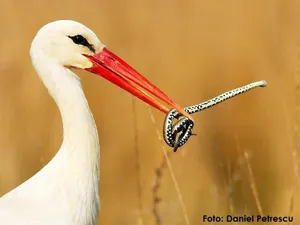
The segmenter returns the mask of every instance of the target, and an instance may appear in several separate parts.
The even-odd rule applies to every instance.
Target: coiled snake
[[[164,139],[167,145],[174,148],[174,152],[176,152],[178,148],[184,145],[193,134],[192,130],[194,126],[194,122],[186,117],[183,117],[181,113],[174,109],[171,109],[167,114],[163,126],[163,133]],[[263,80],[254,82],[244,86],[231,90],[211,99],[201,103],[197,105],[186,107],[184,109],[188,114],[192,114],[209,108],[215,105],[231,98],[238,95],[248,91],[257,87],[263,87],[267,86],[267,82]],[[175,124],[174,119],[179,119]]]

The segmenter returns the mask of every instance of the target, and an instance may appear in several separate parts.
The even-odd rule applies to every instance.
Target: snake
[[[178,148],[183,146],[189,139],[193,134],[194,121],[184,116],[175,109],[171,109],[166,115],[163,125],[163,134],[164,140],[168,146],[172,147],[174,152],[176,152]],[[193,114],[209,108],[231,98],[244,93],[258,87],[266,87],[268,83],[264,80],[260,80],[246,85],[241,87],[236,88],[221,94],[208,100],[196,105],[189,106],[184,108],[184,111],[189,114]],[[178,121],[174,122],[175,118]]]

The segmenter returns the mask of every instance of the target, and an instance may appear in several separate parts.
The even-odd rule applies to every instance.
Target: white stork
[[[168,112],[167,107],[158,102],[145,91],[155,96],[167,104],[176,109],[186,116],[190,117],[183,109],[136,71],[122,60],[107,49],[92,31],[78,22],[67,20],[62,20],[49,23],[40,29],[32,42],[30,52],[33,65],[39,76],[58,106],[61,114],[63,126],[63,141],[59,150],[53,159],[35,175],[16,188],[0,198],[0,225],[96,225],[100,206],[100,201],[98,192],[100,167],[99,163],[100,149],[96,125],[83,91],[78,76],[71,71],[72,68],[83,69],[101,76],[129,92],[147,103],[163,112]]]

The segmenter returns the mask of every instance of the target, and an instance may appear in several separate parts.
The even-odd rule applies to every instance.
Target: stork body
[[[30,53],[34,67],[38,74],[59,108],[61,114],[63,126],[63,141],[59,150],[53,159],[35,175],[16,188],[0,198],[0,225],[96,225],[100,206],[98,192],[100,167],[99,163],[100,149],[96,125],[83,92],[79,78],[69,68],[83,69],[101,76],[115,84],[154,107],[163,112],[168,112],[167,108],[149,95],[145,91],[155,96],[188,117],[190,117],[183,109],[149,81],[117,56],[111,52],[102,44],[94,33],[86,27],[78,22],[67,20],[53,21],[41,28],[32,42]]]
[[[0,200],[0,224],[11,225],[76,225],[86,225],[95,224],[98,216],[99,206],[98,188],[99,184],[99,157],[100,153],[97,129],[87,101],[83,92],[79,78],[73,72],[56,61],[44,60],[49,56],[39,53],[46,50],[40,46],[42,38],[38,34],[32,44],[31,53],[33,64],[39,75],[42,80],[57,104],[62,117],[63,127],[63,142],[58,152],[52,160],[41,170],[35,175],[17,188],[3,196]],[[89,37],[95,36],[93,33],[81,25],[70,21],[63,21],[63,25],[71,30],[84,32]],[[100,41],[93,41],[98,44],[97,49],[102,47]],[[47,28],[41,31],[43,36],[43,31],[47,32]],[[49,25],[48,30],[51,31],[51,25]]]

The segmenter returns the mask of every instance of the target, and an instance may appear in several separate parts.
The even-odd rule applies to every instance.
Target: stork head
[[[59,20],[47,24],[40,29],[34,39],[32,43],[30,53],[32,57],[46,58],[47,61],[53,61],[67,67],[73,67],[77,68],[84,69],[92,67],[93,63],[89,60],[83,55],[92,55],[98,52],[104,48],[104,46],[93,32],[89,29],[83,25],[77,22],[69,20]]]
[[[33,63],[53,63],[61,65],[62,67],[83,69],[103,77],[134,95],[152,106],[165,113],[169,112],[169,109],[150,95],[151,94],[186,116],[191,119],[190,115],[185,112],[180,106],[154,85],[125,62],[120,58],[108,50],[91,30],[85,26],[77,22],[69,20],[59,20],[47,24],[40,29],[34,39],[31,46],[30,53]]]

